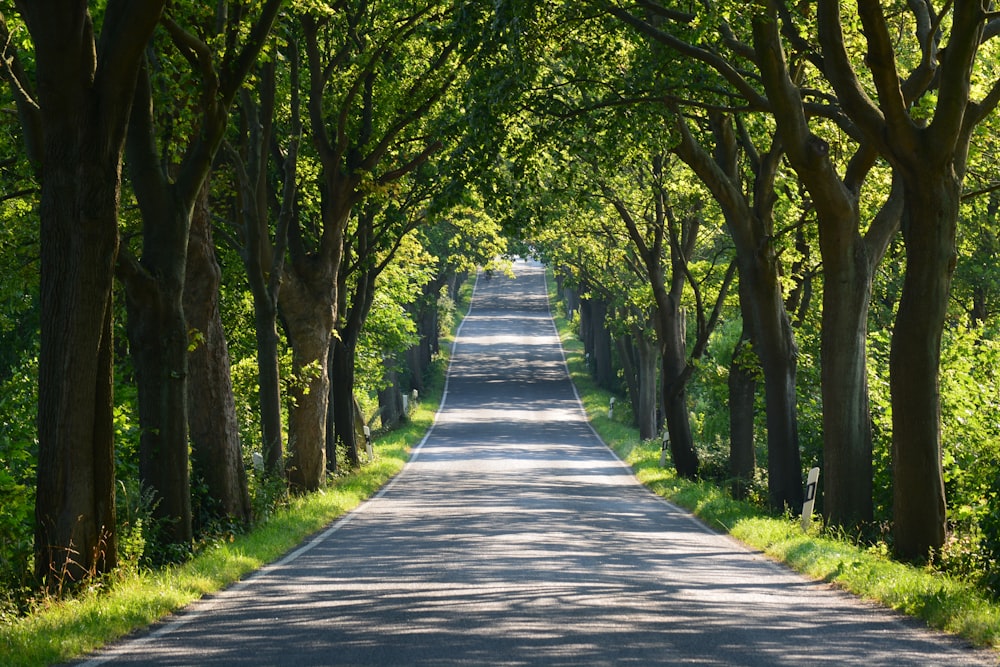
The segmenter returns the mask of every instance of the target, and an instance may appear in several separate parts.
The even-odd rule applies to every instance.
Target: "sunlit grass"
[[[815,579],[832,583],[859,596],[923,620],[929,625],[964,637],[980,647],[1000,647],[1000,605],[983,597],[975,587],[923,567],[916,567],[892,561],[886,548],[863,548],[826,530],[816,521],[808,533],[804,533],[797,518],[770,515],[762,508],[733,499],[727,491],[707,482],[692,482],[678,477],[670,467],[660,467],[660,444],[652,441],[641,442],[636,429],[608,417],[608,404],[611,394],[597,387],[587,370],[582,345],[557,307],[553,312],[566,355],[569,371],[593,426],[605,442],[631,467],[640,481],[659,495],[692,512],[711,528],[729,533],[746,544]],[[550,297],[555,304],[555,294],[550,280]]]

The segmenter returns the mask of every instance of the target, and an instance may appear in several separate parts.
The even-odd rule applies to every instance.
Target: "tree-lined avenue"
[[[723,536],[645,490],[591,430],[570,382],[549,311],[541,265],[515,262],[516,277],[479,277],[470,311],[456,339],[446,392],[436,423],[403,472],[377,496],[296,551],[226,591],[195,604],[153,629],[98,654],[81,664],[231,665],[612,665],[995,664],[994,658],[892,613],[795,574]]]

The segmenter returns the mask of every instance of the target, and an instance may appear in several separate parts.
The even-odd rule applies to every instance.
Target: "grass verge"
[[[295,498],[247,534],[236,536],[232,541],[215,543],[188,562],[154,571],[115,573],[103,586],[69,599],[43,601],[34,613],[0,625],[0,665],[7,667],[39,667],[73,660],[159,620],[203,596],[220,590],[280,557],[374,494],[402,469],[411,451],[431,426],[442,395],[450,345],[443,345],[441,358],[436,361],[425,392],[410,414],[410,421],[402,428],[382,435],[373,443],[375,459],[352,473],[338,478],[319,492]],[[467,286],[456,324],[467,311],[471,286]]]
[[[854,594],[923,620],[932,627],[964,637],[979,647],[1000,648],[1000,604],[983,597],[974,586],[945,576],[928,568],[912,566],[892,561],[884,547],[865,548],[831,534],[816,523],[807,535],[796,518],[772,516],[757,506],[735,500],[725,491],[708,482],[692,482],[677,477],[671,468],[660,468],[660,444],[652,441],[641,442],[636,429],[608,417],[610,393],[598,387],[588,372],[582,345],[558,306],[553,312],[563,345],[570,374],[594,428],[609,446],[632,467],[638,479],[657,494],[692,512],[713,529],[727,532],[744,543],[812,578],[834,584]],[[557,303],[551,278],[548,282],[551,303]]]

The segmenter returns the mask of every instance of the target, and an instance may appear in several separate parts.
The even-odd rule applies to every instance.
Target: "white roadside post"
[[[670,442],[670,438],[668,430],[664,430],[662,438],[661,446],[660,467],[665,469],[666,465],[667,454]]]
[[[611,397],[609,403],[608,415],[608,419],[613,419],[614,411],[615,397]]]
[[[810,527],[818,485],[818,479],[820,472],[819,467],[813,467],[808,474],[805,492],[805,501],[803,505],[801,523],[803,532],[807,532]]]
[[[373,451],[371,433],[371,428],[366,424],[363,428],[366,444],[366,451],[369,461],[373,461]]]

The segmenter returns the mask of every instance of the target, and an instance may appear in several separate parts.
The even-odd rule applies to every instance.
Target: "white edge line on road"
[[[335,521],[326,529],[301,546],[293,550],[279,560],[259,568],[243,579],[221,590],[217,594],[240,590],[248,586],[258,578],[289,564],[321,543],[347,525],[373,501],[381,497],[392,488],[405,471],[405,467],[375,494]],[[216,605],[216,598],[202,598],[189,604],[199,607],[187,613],[182,609],[175,612],[176,616],[155,630],[134,640],[122,639],[120,644],[104,650],[98,649],[100,655],[79,664],[79,667],[97,667],[133,652],[149,642],[175,631],[213,609]],[[436,426],[440,414],[444,407],[452,373],[452,363],[461,333],[467,319],[472,312],[472,306],[478,286],[480,274],[477,272],[469,309],[456,330],[450,353],[442,397],[431,424],[421,440],[411,454],[407,464],[415,460]]]

